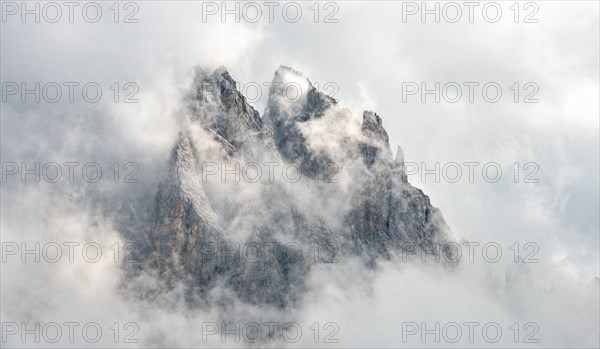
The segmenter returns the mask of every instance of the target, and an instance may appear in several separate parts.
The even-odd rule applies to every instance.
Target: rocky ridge
[[[298,302],[304,292],[307,275],[316,263],[335,263],[350,257],[361,258],[368,266],[375,267],[379,259],[388,259],[408,248],[432,250],[435,245],[454,240],[440,212],[421,190],[412,186],[403,172],[404,155],[399,147],[394,159],[381,116],[371,111],[364,111],[361,124],[334,99],[317,90],[306,76],[290,68],[282,66],[277,69],[269,94],[269,101],[263,118],[236,88],[236,83],[224,67],[210,73],[198,68],[189,98],[188,120],[171,154],[168,175],[160,184],[155,201],[153,224],[149,237],[147,265],[167,284],[184,283],[189,301],[205,303],[212,289],[218,286],[228,289],[245,302],[285,308]],[[293,101],[285,96],[283,86],[291,81],[301,87],[302,93],[299,99]]]

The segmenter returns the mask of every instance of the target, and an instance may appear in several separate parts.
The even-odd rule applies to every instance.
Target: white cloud
[[[2,104],[2,161],[98,161],[107,172],[111,163],[139,162],[139,186],[103,182],[91,189],[67,184],[2,184],[2,241],[97,241],[109,244],[123,238],[114,230],[113,217],[102,211],[130,196],[147,198],[151,207],[158,179],[164,174],[165,164],[182,119],[180,101],[190,82],[193,66],[226,66],[237,81],[269,82],[279,64],[292,66],[320,85],[334,81],[340,88],[335,97],[360,120],[363,109],[374,109],[382,118],[393,148],[400,143],[408,161],[435,163],[475,161],[500,163],[504,171],[502,181],[493,184],[476,175],[475,183],[456,183],[410,180],[433,198],[457,237],[482,242],[497,241],[507,254],[512,243],[537,242],[539,263],[530,266],[538,296],[513,299],[489,285],[494,278],[503,283],[505,265],[469,265],[453,274],[391,263],[372,273],[349,263],[334,271],[324,269],[314,273],[306,307],[297,311],[305,323],[333,321],[340,323],[340,345],[374,346],[397,345],[398,319],[423,319],[427,321],[501,321],[506,328],[517,315],[513,307],[524,306],[525,318],[540,323],[540,346],[598,346],[598,262],[599,214],[598,3],[539,2],[538,24],[513,23],[507,4],[503,21],[496,23],[423,24],[418,20],[401,23],[401,3],[340,2],[339,24],[313,23],[307,3],[300,23],[238,23],[202,22],[201,5],[188,2],[141,2],[138,24],[91,23],[23,24],[17,21],[2,24],[2,82],[95,81],[102,85],[105,98],[99,103],[22,104],[15,100]],[[139,321],[143,347],[162,335],[161,345],[201,345],[195,334],[203,319],[214,319],[214,314],[181,314],[179,306],[170,311],[152,308],[124,296],[117,286],[123,271],[117,264],[61,263],[56,265],[10,263],[2,265],[2,321],[63,321],[93,319],[103,323]],[[420,103],[417,95],[407,103],[400,102],[403,81],[428,82],[496,81],[503,87],[503,100],[495,105],[484,101],[451,103]],[[113,104],[110,86],[115,82],[135,81],[140,87],[138,104]],[[537,82],[539,104],[513,103],[510,87],[515,82]],[[539,184],[512,183],[511,164],[539,163]],[[256,106],[262,113],[267,97],[266,89]],[[258,309],[239,307],[248,314],[256,314]],[[301,344],[311,345],[308,331]]]

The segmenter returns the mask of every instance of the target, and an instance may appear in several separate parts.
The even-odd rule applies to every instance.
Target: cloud
[[[400,143],[408,160],[427,164],[474,161],[500,163],[504,172],[500,182],[488,184],[478,171],[473,184],[464,179],[457,183],[420,181],[420,174],[410,178],[413,184],[423,189],[442,212],[457,237],[482,243],[496,242],[504,248],[502,263],[474,262],[450,272],[431,266],[390,261],[371,271],[355,261],[315,269],[304,306],[294,310],[305,333],[295,346],[332,346],[336,344],[314,343],[310,326],[319,321],[321,340],[336,329],[322,327],[329,321],[338,324],[338,345],[364,347],[397,345],[402,323],[497,322],[503,326],[502,346],[522,345],[511,340],[513,322],[538,324],[539,346],[598,346],[598,191],[598,4],[540,3],[539,24],[513,23],[507,7],[503,21],[496,23],[400,23],[401,4],[339,3],[338,24],[313,23],[307,4],[301,22],[220,23],[217,19],[203,24],[200,4],[140,2],[139,23],[130,25],[103,20],[98,23],[23,24],[16,20],[2,24],[2,82],[59,82],[99,83],[104,95],[98,104],[62,99],[60,103],[22,103],[16,98],[2,104],[2,161],[20,163],[79,162],[78,172],[85,163],[97,162],[104,172],[99,183],[87,183],[77,171],[75,183],[66,182],[67,167],[63,165],[63,180],[57,183],[20,183],[17,176],[2,184],[2,241],[46,245],[51,242],[98,242],[104,255],[98,264],[85,261],[78,246],[74,264],[63,257],[59,263],[21,263],[18,254],[2,265],[2,318],[4,322],[100,322],[105,333],[98,345],[115,346],[109,326],[118,321],[121,328],[119,346],[203,346],[202,327],[229,317],[246,323],[254,319],[290,319],[289,315],[236,302],[233,313],[219,314],[215,308],[197,312],[186,308],[177,289],[157,301],[160,306],[145,303],[121,288],[127,276],[121,263],[112,262],[114,242],[123,247],[130,232],[120,231],[120,223],[132,214],[149,218],[158,182],[165,174],[168,156],[184,121],[183,102],[196,65],[210,69],[225,64],[237,81],[269,82],[279,64],[290,65],[319,83],[334,82],[340,87],[335,97],[350,109],[354,118],[360,120],[363,109],[377,109],[389,134],[393,150]],[[497,104],[463,99],[458,103],[421,103],[419,95],[401,104],[402,82],[496,82],[503,87],[503,100]],[[525,242],[536,242],[538,263],[529,265],[535,288],[512,293],[506,290],[504,277],[517,241],[523,256]],[[533,81],[539,85],[539,104],[513,103],[511,85]],[[113,83],[136,82],[138,104],[113,103]],[[523,166],[530,161],[539,165],[538,184],[514,183],[512,166],[518,161],[521,178],[529,173]],[[127,322],[137,323],[139,343],[123,344]],[[132,170],[123,166],[130,161],[138,164],[137,183],[122,183]],[[210,345],[230,347],[238,345],[213,334]],[[14,335],[6,346],[32,346]],[[256,106],[262,113],[268,96],[264,92]],[[152,278],[134,280],[152,290]],[[119,183],[114,183],[114,162],[119,166]],[[80,335],[72,346],[89,345]],[[474,346],[491,345],[480,337]],[[520,340],[532,329],[521,327]],[[316,131],[315,141],[329,142]],[[328,130],[336,124],[324,124],[321,129]]]

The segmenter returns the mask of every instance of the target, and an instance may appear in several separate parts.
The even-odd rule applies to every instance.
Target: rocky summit
[[[334,99],[317,90],[306,76],[288,67],[277,68],[270,88],[268,105],[262,117],[236,88],[236,83],[224,67],[211,72],[198,69],[186,103],[186,121],[170,156],[168,175],[160,183],[155,199],[153,221],[149,239],[146,267],[168,285],[183,285],[189,301],[201,304],[207,301],[215,288],[223,289],[247,303],[285,308],[301,300],[307,277],[317,263],[335,264],[350,258],[361,259],[368,267],[377,268],[377,261],[391,258],[408,249],[443,252],[435,247],[454,240],[440,212],[423,192],[409,183],[403,170],[404,155],[399,147],[394,158],[382,119],[376,112],[365,111],[360,122]],[[301,92],[290,98],[286,89],[291,83]]]

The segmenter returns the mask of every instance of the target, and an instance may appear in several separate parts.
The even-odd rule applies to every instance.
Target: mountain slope
[[[435,244],[454,241],[440,212],[423,192],[409,184],[402,170],[404,156],[400,148],[394,160],[382,120],[376,113],[365,110],[361,124],[335,100],[316,90],[308,78],[293,69],[282,66],[276,71],[269,95],[269,102],[263,119],[236,88],[236,83],[223,67],[211,73],[198,69],[189,99],[189,123],[181,132],[171,156],[168,176],[160,184],[156,199],[148,265],[168,282],[183,282],[191,300],[202,302],[216,285],[232,290],[241,300],[254,304],[268,304],[282,308],[301,300],[306,277],[315,263],[334,263],[345,258],[358,257],[374,267],[378,259],[391,257],[404,249],[431,250]],[[302,92],[291,97],[285,87],[293,84]]]

